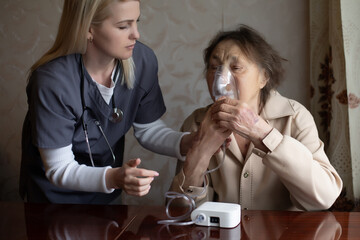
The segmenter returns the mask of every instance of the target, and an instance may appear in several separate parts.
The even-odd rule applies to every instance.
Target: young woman
[[[184,121],[182,131],[199,131],[193,144],[186,157],[186,161],[178,164],[178,172],[173,181],[171,189],[194,197],[197,204],[206,201],[216,201],[238,203],[245,209],[298,210],[318,210],[327,209],[334,203],[342,188],[342,181],[325,154],[322,142],[319,138],[316,126],[312,116],[307,109],[297,102],[282,96],[275,90],[281,80],[283,71],[281,63],[283,59],[277,53],[257,32],[246,26],[242,26],[234,31],[221,32],[214,37],[204,52],[206,78],[210,93],[215,101],[212,89],[216,69],[220,66],[234,81],[236,99],[221,98],[212,105],[195,111]],[[222,164],[223,152],[216,152],[229,135],[231,139],[230,147],[226,149],[224,162]],[[220,165],[219,169],[206,175],[204,186],[204,173],[209,169],[213,169]]]
[[[139,37],[137,25],[140,15],[140,0],[65,0],[57,36],[53,47],[31,67],[27,91],[29,108],[23,125],[22,158],[20,185],[20,194],[31,202],[80,203],[106,204],[117,198],[122,190],[131,195],[142,196],[149,192],[151,183],[158,173],[151,170],[139,168],[140,159],[131,159],[123,164],[124,141],[126,132],[133,126],[136,137],[141,144],[152,151],[171,156],[181,157],[181,153],[186,153],[186,145],[191,137],[167,128],[160,119],[166,110],[157,77],[157,60],[152,50],[138,41]]]

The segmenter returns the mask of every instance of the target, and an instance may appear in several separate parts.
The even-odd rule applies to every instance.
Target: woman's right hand
[[[186,157],[183,170],[185,175],[185,181],[184,186],[200,186],[203,182],[203,175],[206,171],[208,167],[211,157],[217,152],[224,142],[228,145],[230,138],[231,131],[225,128],[221,128],[215,121],[211,119],[211,107],[207,112],[204,119],[201,123],[200,127],[197,132],[193,139],[193,143]]]
[[[159,176],[159,173],[155,171],[139,168],[137,168],[142,161],[138,158],[127,161],[122,167],[108,169],[106,173],[106,184],[108,189],[114,188],[117,189],[121,188],[125,192],[130,195],[137,196],[143,196],[147,194],[151,188],[151,184],[154,179],[154,177]]]
[[[193,140],[193,144],[192,148],[197,147],[204,151],[204,155],[205,154],[211,157],[211,156],[218,152],[224,142],[226,143],[228,138],[232,132],[232,131],[224,127],[220,127],[218,123],[212,119],[212,107],[208,109],[208,110]]]

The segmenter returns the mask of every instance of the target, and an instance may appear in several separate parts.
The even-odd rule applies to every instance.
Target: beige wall
[[[202,51],[212,36],[222,28],[231,28],[240,23],[248,24],[263,33],[268,41],[278,50],[283,57],[289,60],[285,66],[287,70],[286,80],[279,89],[281,93],[297,100],[308,106],[309,73],[308,66],[308,1],[304,0],[153,0],[141,1],[140,40],[152,47],[157,55],[159,63],[159,78],[168,110],[163,119],[171,128],[178,129],[185,117],[198,107],[211,102],[203,76]],[[21,153],[21,134],[22,122],[27,109],[25,90],[27,69],[50,45],[55,37],[63,0],[0,0],[1,5],[0,12],[0,82],[0,130],[1,134],[0,143],[0,200],[20,201],[17,188]],[[127,137],[125,159],[141,156],[143,167],[159,170],[160,175],[153,184],[150,194],[142,198],[123,196],[123,203],[140,204],[163,204],[163,195],[169,185],[174,172],[176,160],[154,154],[141,148],[134,139],[131,130]]]

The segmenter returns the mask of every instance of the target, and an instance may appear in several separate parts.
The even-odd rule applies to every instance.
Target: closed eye
[[[231,66],[231,69],[234,71],[241,71],[245,68],[243,66],[239,65],[235,65]]]
[[[126,20],[116,23],[119,24],[118,28],[122,30],[130,29],[129,28],[133,25],[131,24],[135,24],[135,21],[137,24],[140,20],[140,16],[137,20],[136,18],[136,22],[135,20]]]

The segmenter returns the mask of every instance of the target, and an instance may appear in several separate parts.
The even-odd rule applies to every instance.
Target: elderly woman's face
[[[218,66],[221,65],[224,67],[221,69],[228,69],[231,73],[233,75],[238,93],[238,97],[240,101],[245,102],[249,104],[253,103],[257,103],[260,99],[260,90],[265,86],[267,81],[265,75],[265,71],[259,67],[253,62],[248,59],[242,52],[235,41],[231,40],[224,40],[217,45],[211,55],[209,62],[209,69],[207,69],[206,76],[209,91],[213,100],[215,99],[212,93],[212,87],[214,80],[215,72]]]

